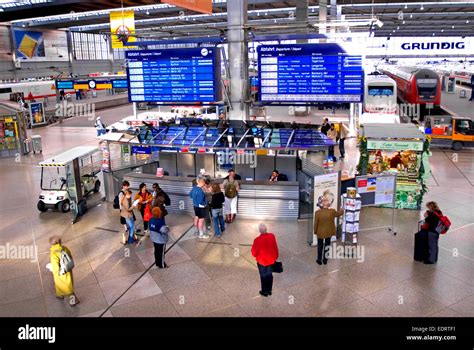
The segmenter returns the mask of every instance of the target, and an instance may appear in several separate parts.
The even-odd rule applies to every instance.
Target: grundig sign
[[[403,43],[400,47],[404,50],[446,50],[461,49],[465,49],[465,42],[434,42],[418,43],[414,42],[416,43]]]

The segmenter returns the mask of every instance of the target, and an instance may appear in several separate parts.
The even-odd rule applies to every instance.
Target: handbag
[[[282,262],[276,261],[275,262],[272,266],[272,272],[277,273],[282,273],[283,271],[283,266]]]
[[[147,204],[145,208],[144,213],[143,221],[148,222],[151,220],[152,216],[152,214],[151,209],[149,204]]]

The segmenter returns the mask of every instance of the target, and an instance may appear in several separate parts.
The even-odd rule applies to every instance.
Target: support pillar
[[[248,53],[247,32],[246,27],[248,19],[247,11],[248,9],[248,0],[233,0],[227,2],[228,43],[230,83],[230,99],[231,107],[228,114],[229,120],[247,120],[249,115],[249,107],[246,101],[249,99],[248,57]]]
[[[319,0],[319,34],[327,35],[327,16],[328,15],[327,10],[327,0]],[[326,39],[320,39],[321,44],[322,43],[326,42]]]
[[[296,21],[298,25],[303,27],[303,25],[307,24],[308,20],[308,0],[296,0],[296,13],[295,15]],[[308,40],[306,39],[301,39],[297,40],[298,45],[299,44],[303,44],[308,42]],[[307,28],[303,31],[308,34],[308,28],[306,27]]]

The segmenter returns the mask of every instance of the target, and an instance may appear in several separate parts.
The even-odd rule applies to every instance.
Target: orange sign
[[[208,14],[212,14],[212,0],[162,0],[162,2],[177,6],[183,8],[202,13]]]

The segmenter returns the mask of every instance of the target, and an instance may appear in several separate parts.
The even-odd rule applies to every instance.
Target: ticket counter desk
[[[299,182],[284,182],[254,181],[239,181],[241,186],[238,199],[238,217],[253,219],[280,220],[297,220],[299,215]],[[180,177],[170,176],[158,177],[148,174],[141,174],[131,173],[124,176],[124,180],[130,181],[130,187],[134,194],[138,191],[139,183],[145,183],[150,191],[154,182],[158,183],[163,190],[170,196],[171,204],[167,209],[170,213],[186,213],[194,216],[194,211],[192,201],[189,195],[192,188],[193,177]],[[223,182],[223,179],[217,179],[216,182]]]

